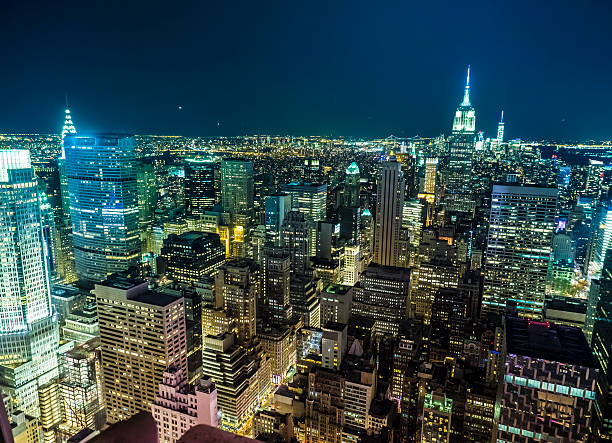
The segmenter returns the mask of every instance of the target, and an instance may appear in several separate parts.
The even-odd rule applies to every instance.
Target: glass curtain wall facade
[[[73,238],[77,277],[81,279],[97,282],[103,280],[109,275],[126,269],[137,264],[140,252],[139,221],[139,213],[137,191],[137,172],[134,141],[133,137],[121,135],[94,135],[88,136],[68,135],[65,140],[64,145],[68,186],[70,197],[70,210],[73,229]]]

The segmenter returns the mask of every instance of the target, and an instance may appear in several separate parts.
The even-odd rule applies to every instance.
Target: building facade
[[[140,411],[150,411],[167,366],[174,366],[187,372],[187,349],[185,315],[185,302],[183,297],[175,297],[149,290],[147,282],[137,282],[118,275],[94,287],[98,309],[104,394],[108,421],[114,423],[126,419]]]
[[[520,315],[541,320],[544,305],[553,231],[557,205],[557,189],[523,186],[494,185],[493,189],[486,257],[484,288],[482,308],[483,313],[503,313],[508,300],[515,301]]]
[[[81,279],[97,282],[104,280],[108,275],[125,270],[138,263],[141,248],[139,230],[139,209],[138,204],[136,156],[134,138],[129,136],[99,134],[89,136],[67,135],[64,141],[64,149],[66,157],[66,170],[69,194],[75,259],[77,276]]]

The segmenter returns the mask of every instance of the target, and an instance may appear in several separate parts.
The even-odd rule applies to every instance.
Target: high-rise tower
[[[344,206],[355,207],[359,207],[360,205],[359,197],[360,191],[360,171],[356,163],[352,162],[346,169]]]
[[[244,227],[250,224],[252,219],[254,204],[254,187],[253,164],[251,161],[240,159],[223,159],[221,166],[221,182],[222,204],[224,209],[231,213],[232,220],[234,224]]]
[[[16,408],[34,416],[40,416],[38,391],[40,387],[58,376],[57,350],[59,341],[57,319],[53,314],[50,295],[48,260],[47,256],[50,252],[44,242],[40,195],[37,180],[27,150],[0,150],[0,350],[0,385],[3,392],[11,396]]]
[[[307,222],[311,224],[311,249],[310,253],[312,256],[316,255],[317,233],[316,228],[317,222],[326,220],[327,212],[326,208],[327,190],[327,184],[313,183],[292,182],[281,186],[281,190],[291,196],[291,206],[293,211],[298,211],[304,214]]]
[[[374,261],[379,264],[385,266],[396,266],[398,253],[398,249],[397,245],[402,221],[402,214],[405,186],[404,177],[401,169],[401,165],[393,155],[388,160],[383,162],[381,172],[378,183],[374,243]]]
[[[215,203],[215,172],[216,164],[213,160],[207,159],[185,159],[185,204],[187,213],[193,216],[198,217],[202,216],[207,208],[212,207]]]
[[[457,109],[453,120],[452,135],[450,142],[449,165],[450,173],[447,191],[451,194],[464,193],[469,181],[472,171],[472,159],[474,148],[475,124],[475,110],[470,101],[470,67],[468,66],[466,83],[463,100]]]
[[[76,129],[72,121],[71,112],[69,108],[65,108],[65,118],[61,136],[62,136],[62,143],[66,136],[67,135],[76,133]]]
[[[541,319],[546,292],[546,280],[551,250],[557,199],[557,189],[552,188],[504,185],[494,185],[492,194],[490,219],[486,258],[485,277],[482,310],[483,315],[490,312],[503,313],[508,300],[515,301],[520,315],[534,319]]]
[[[130,136],[100,134],[88,136],[69,135],[65,137],[66,170],[70,200],[70,206],[77,276],[81,279],[92,281],[102,281],[110,274],[127,269],[131,266],[137,264],[140,251],[139,224],[139,213],[137,193],[137,173],[134,142],[134,138]]]
[[[498,124],[497,135],[497,139],[498,143],[502,143],[504,140],[504,124],[503,117],[504,113],[502,109],[501,114],[500,122]]]

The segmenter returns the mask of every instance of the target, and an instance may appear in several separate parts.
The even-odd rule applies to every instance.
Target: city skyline
[[[0,438],[5,443],[119,442],[168,443],[223,441],[281,443],[498,443],[542,441],[593,443],[612,440],[612,157],[610,60],[603,56],[612,37],[604,9],[561,1],[550,5],[525,3],[365,3],[218,3],[167,4],[124,2],[56,3],[26,10],[16,4],[7,7],[8,24],[0,30],[0,41],[5,43],[0,121]]]
[[[399,136],[433,136],[450,132],[449,113],[460,103],[464,68],[472,66],[472,102],[479,116],[477,130],[485,130],[485,136],[495,137],[500,111],[505,110],[506,138],[565,140],[611,139],[607,123],[612,117],[607,102],[612,90],[603,74],[609,61],[600,56],[611,33],[603,21],[607,8],[577,8],[566,2],[557,5],[551,20],[545,7],[537,5],[492,6],[480,2],[469,6],[447,3],[429,6],[400,5],[381,7],[371,13],[359,2],[348,9],[329,5],[321,10],[288,5],[263,8],[252,22],[249,4],[237,16],[225,6],[210,4],[169,11],[130,5],[123,10],[114,5],[63,5],[43,11],[27,11],[35,25],[27,36],[8,25],[5,42],[12,42],[5,54],[8,69],[3,74],[11,87],[3,91],[7,105],[0,107],[0,132],[55,133],[61,123],[53,118],[66,96],[83,131],[198,136],[224,136],[262,133],[303,135],[312,134],[376,138],[393,134]],[[57,58],[50,58],[52,44],[68,49]],[[27,13],[15,4],[7,11],[17,18]],[[145,20],[125,22],[134,13],[143,13]],[[43,35],[54,35],[50,42],[40,41]],[[485,31],[496,38],[482,38]],[[440,27],[447,32],[436,35]]]

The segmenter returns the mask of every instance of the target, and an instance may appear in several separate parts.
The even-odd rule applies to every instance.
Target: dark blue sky
[[[232,135],[260,133],[323,134],[376,137],[392,134],[433,136],[450,130],[453,111],[461,100],[466,66],[472,64],[472,101],[477,111],[477,128],[492,136],[503,107],[508,137],[569,139],[612,138],[612,8],[607,1],[356,1],[183,1],[84,1],[74,2],[2,2],[0,13],[4,18],[0,33],[0,132],[59,131],[65,92],[69,97],[77,129],[86,130],[189,135]]]

